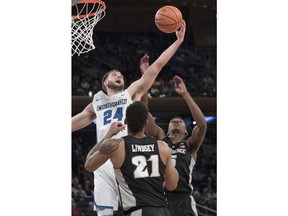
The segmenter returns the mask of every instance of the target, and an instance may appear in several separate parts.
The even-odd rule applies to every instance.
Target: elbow
[[[207,131],[207,124],[205,120],[202,122],[200,123],[202,124],[198,124],[199,129],[205,131]]]
[[[167,190],[172,191],[176,189],[177,185],[177,183],[173,185],[166,186]]]
[[[90,164],[88,159],[87,161],[86,161],[84,166],[86,171],[89,172],[93,172],[95,169],[94,170],[91,164],[91,162]]]
[[[175,175],[172,181],[168,182],[170,183],[165,185],[167,189],[167,190],[172,191],[176,189],[178,184],[179,178],[179,174],[177,173],[179,172],[175,173]]]

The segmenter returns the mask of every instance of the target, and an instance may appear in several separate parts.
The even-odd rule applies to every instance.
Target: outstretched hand
[[[180,76],[175,75],[173,78],[174,86],[175,91],[180,95],[182,96],[186,93],[187,93],[186,85],[185,84],[182,79],[183,78],[178,77]]]
[[[186,24],[185,20],[182,20],[182,24],[180,28],[180,29],[175,32],[177,37],[178,38],[176,39],[181,41],[181,44],[184,40],[186,29]]]
[[[124,130],[125,129],[125,125],[120,122],[113,122],[110,127],[108,132],[111,136],[111,137],[119,133],[119,132]]]
[[[147,53],[141,58],[140,63],[140,69],[142,76],[147,69],[148,69],[149,65],[149,55]]]

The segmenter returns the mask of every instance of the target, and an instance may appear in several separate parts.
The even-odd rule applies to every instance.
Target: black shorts
[[[196,204],[193,197],[191,196],[184,199],[180,199],[171,201],[168,201],[168,207],[172,216],[198,216],[196,205]]]
[[[169,211],[168,208],[164,207],[146,207],[139,209],[132,212],[128,214],[124,214],[127,216],[171,216]]]

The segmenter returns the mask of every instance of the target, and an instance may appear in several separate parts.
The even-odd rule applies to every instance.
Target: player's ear
[[[148,125],[148,118],[145,122],[144,127],[145,129]]]
[[[124,124],[127,125],[127,119],[125,117],[124,122]]]
[[[105,85],[106,81],[102,83],[102,88],[107,94],[107,90]]]

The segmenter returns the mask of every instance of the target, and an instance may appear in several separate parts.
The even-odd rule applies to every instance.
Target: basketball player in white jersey
[[[183,20],[181,28],[175,32],[177,38],[175,42],[168,47],[147,69],[140,79],[132,83],[128,88],[124,90],[124,81],[123,76],[120,71],[114,69],[105,74],[102,80],[102,87],[105,92],[101,91],[95,94],[92,102],[86,106],[82,112],[72,117],[72,132],[83,128],[92,123],[96,117],[97,137],[97,142],[101,140],[113,122],[121,122],[124,124],[127,106],[134,101],[139,101],[144,94],[152,85],[161,70],[167,63],[175,53],[184,40],[186,29],[186,22]],[[94,198],[95,206],[98,216],[112,216],[114,211],[118,211],[118,194],[114,171],[110,159],[106,163],[94,172]],[[125,127],[122,132],[112,138],[118,138],[128,134]],[[144,65],[148,65],[148,55],[145,55],[142,59],[141,63]]]

